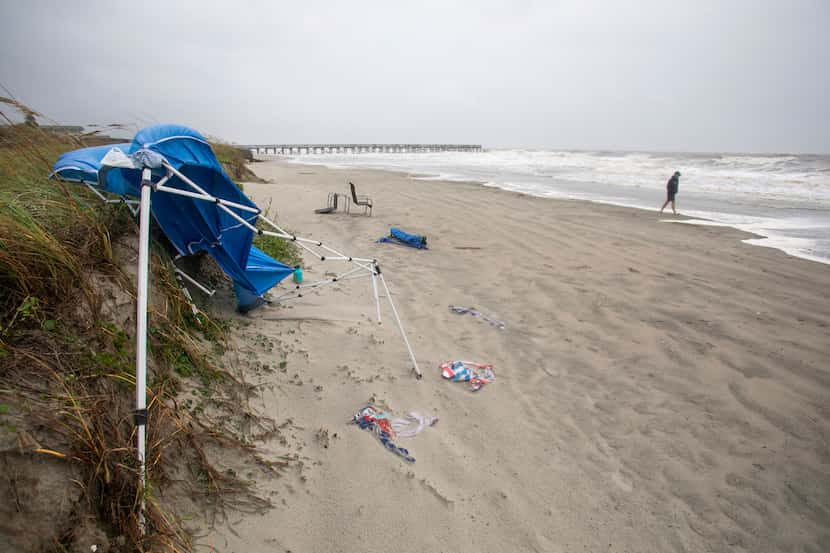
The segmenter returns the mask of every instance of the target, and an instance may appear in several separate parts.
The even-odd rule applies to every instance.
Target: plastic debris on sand
[[[495,377],[492,365],[488,364],[483,364],[467,361],[449,361],[439,366],[444,378],[455,382],[468,381],[472,391],[477,391],[485,385],[494,381]]]
[[[372,431],[386,448],[408,462],[415,462],[415,458],[410,454],[408,450],[395,444],[392,440],[397,437],[413,437],[428,427],[433,425],[439,420],[435,417],[427,416],[414,411],[409,413],[404,417],[393,417],[379,408],[370,405],[362,408],[353,416],[353,422],[362,429]]]
[[[506,326],[504,322],[482,313],[472,308],[460,306],[450,305],[448,309],[457,314],[468,314],[476,317],[481,318],[500,330],[504,330]]]

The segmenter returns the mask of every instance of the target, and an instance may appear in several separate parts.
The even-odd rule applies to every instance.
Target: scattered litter
[[[483,364],[467,361],[449,361],[439,366],[444,378],[455,382],[464,381],[462,382],[470,381],[470,386],[472,391],[477,391],[486,384],[493,382],[495,378],[492,365],[487,364]]]
[[[439,419],[414,412],[408,413],[406,417],[393,417],[376,407],[370,405],[362,408],[353,416],[353,422],[362,429],[374,432],[385,447],[408,462],[415,462],[415,459],[406,448],[399,447],[391,440],[396,437],[413,437],[426,428],[435,424]]]
[[[392,226],[389,236],[384,236],[377,240],[377,243],[390,243],[420,249],[428,249],[427,244],[427,239],[425,236],[410,234]]]
[[[469,314],[475,317],[481,318],[488,322],[492,326],[496,327],[500,330],[504,330],[506,326],[504,322],[483,314],[473,308],[469,308],[467,307],[450,305],[448,309],[457,314]]]
[[[433,425],[437,422],[439,418],[421,414],[417,412],[410,412],[404,417],[393,418],[391,421],[392,428],[397,437],[413,437],[428,427]]]

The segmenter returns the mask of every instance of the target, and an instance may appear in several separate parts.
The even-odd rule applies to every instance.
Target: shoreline
[[[258,157],[257,162],[266,162],[272,160],[298,165],[324,167],[333,170],[350,170],[383,171],[399,175],[404,175],[413,180],[421,180],[451,183],[466,183],[518,193],[537,198],[571,201],[582,201],[591,203],[659,213],[660,208],[602,199],[574,198],[562,196],[535,194],[531,192],[507,189],[507,185],[489,181],[461,178],[457,179],[449,178],[445,175],[389,169],[339,165],[322,161],[304,161],[297,157],[285,156],[271,156],[271,158]],[[783,237],[774,235],[768,230],[766,235],[759,231],[742,228],[740,223],[721,222],[707,217],[681,213],[676,217],[683,217],[683,220],[666,220],[666,222],[681,222],[685,224],[705,226],[715,226],[729,228],[752,235],[744,242],[750,245],[778,250],[793,258],[806,260],[825,265],[830,265],[830,257],[823,257],[803,252],[794,246],[789,246],[781,243]]]
[[[650,212],[587,202],[544,199],[473,184],[413,180],[404,174],[362,169],[337,170],[280,162],[263,162],[253,167],[269,184],[244,184],[259,206],[272,199],[278,222],[300,235],[325,240],[342,252],[379,258],[425,378],[417,381],[410,372],[406,351],[388,312],[378,326],[370,284],[357,280],[307,294],[302,300],[240,316],[248,349],[264,362],[285,362],[285,369],[249,378],[264,391],[256,406],[281,427],[281,441],[265,443],[265,454],[298,456],[299,468],[257,486],[275,500],[274,510],[215,527],[204,543],[220,550],[253,551],[275,546],[294,551],[381,551],[394,542],[397,551],[772,551],[824,546],[830,514],[818,506],[830,504],[830,451],[824,438],[830,431],[830,372],[830,299],[826,298],[827,274],[823,266],[738,242],[746,233],[729,228],[660,224]],[[408,464],[385,449],[373,435],[345,422],[367,402],[377,402],[398,415],[413,410],[439,418],[438,424],[401,443],[417,460]],[[454,359],[492,363],[497,379],[476,393],[440,377],[439,364]],[[349,179],[374,200],[374,214],[315,214],[330,192],[346,192]],[[393,226],[428,237],[429,250],[416,250],[374,242]],[[506,325],[502,331],[480,318],[452,313],[449,305],[469,306]],[[310,282],[337,270],[318,260],[307,260],[305,274]],[[256,345],[259,336],[278,344],[273,352]]]

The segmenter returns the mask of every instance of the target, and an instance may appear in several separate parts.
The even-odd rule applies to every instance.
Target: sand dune
[[[201,541],[221,551],[397,551],[551,551],[667,552],[671,551],[830,552],[830,267],[739,242],[749,236],[726,228],[665,224],[656,213],[577,202],[532,198],[471,184],[424,181],[386,172],[333,170],[268,162],[255,165],[257,173],[275,183],[245,185],[261,206],[271,197],[281,225],[359,255],[379,258],[425,376],[420,382],[411,375],[406,351],[386,310],[383,325],[376,324],[370,281],[346,281],[289,304],[264,308],[246,318],[246,348],[270,362],[285,361],[284,369],[264,376],[260,409],[283,425],[283,440],[265,444],[266,452],[297,455],[296,467],[277,480],[259,483],[277,507],[264,515],[236,516]],[[439,423],[413,438],[401,441],[418,460],[410,465],[389,452],[370,434],[346,423],[370,398],[401,414],[414,409],[440,417]],[[498,380],[476,393],[440,378],[439,364],[454,358],[493,363]],[[331,191],[346,192],[348,179],[375,200],[375,216],[313,213]],[[429,251],[373,243],[393,225],[428,236]],[[506,324],[502,331],[480,318],[452,313],[448,305],[470,306]],[[336,268],[310,259],[305,278],[315,279]],[[256,347],[257,335],[273,340],[273,352]]]

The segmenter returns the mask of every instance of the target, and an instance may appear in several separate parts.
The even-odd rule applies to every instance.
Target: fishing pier
[[[423,153],[455,151],[460,152],[479,152],[483,151],[482,145],[450,144],[272,144],[268,145],[240,145],[239,148],[248,150],[255,155],[297,155],[320,154],[351,154],[374,153]]]

